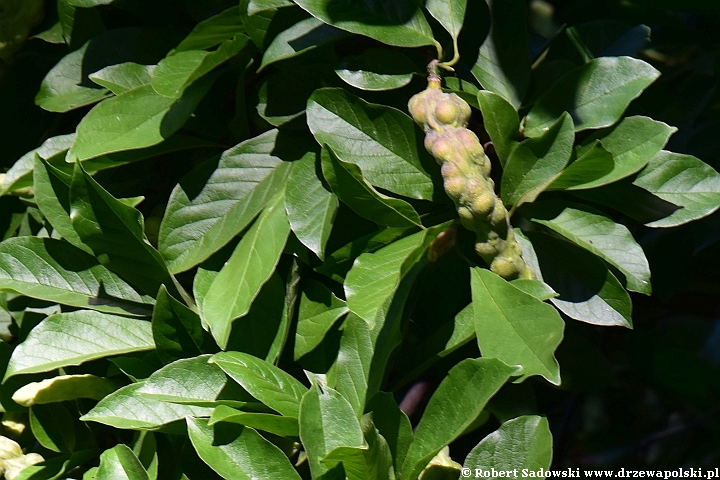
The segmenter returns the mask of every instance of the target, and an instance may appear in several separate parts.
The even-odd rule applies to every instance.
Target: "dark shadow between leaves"
[[[168,31],[157,31],[132,27],[107,31],[93,38],[89,43],[83,57],[81,70],[82,76],[81,86],[91,88],[103,88],[90,80],[88,76],[108,66],[129,62],[150,65],[155,64],[160,61],[171,48],[177,44],[178,36]]]
[[[361,22],[368,25],[379,26],[396,26],[403,25],[411,21],[419,9],[417,4],[408,0],[395,0],[391,1],[381,0],[328,0],[325,5],[325,11],[332,23],[343,22]]]
[[[559,295],[557,299],[561,301],[576,303],[586,302],[598,294],[602,289],[608,270],[602,261],[589,252],[567,241],[536,232],[525,232],[535,249],[542,274],[545,282],[553,288]]]

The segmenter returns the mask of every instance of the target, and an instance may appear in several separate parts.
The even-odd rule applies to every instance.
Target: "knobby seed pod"
[[[462,225],[476,234],[475,250],[490,266],[491,271],[508,280],[519,278],[534,279],[535,274],[522,258],[522,252],[510,224],[507,210],[494,191],[494,183],[490,176],[490,162],[476,135],[466,127],[471,113],[470,106],[457,95],[442,92],[440,77],[433,72],[435,68],[432,63],[427,88],[410,99],[408,106],[411,116],[426,131],[424,145],[440,165],[445,191],[455,203]]]

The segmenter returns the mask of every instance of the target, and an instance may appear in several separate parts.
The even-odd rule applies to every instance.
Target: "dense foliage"
[[[522,0],[426,0],[421,7],[411,1],[259,0],[225,1],[59,0],[54,2],[0,1],[0,162],[5,168],[0,194],[0,295],[3,435],[0,439],[0,467],[8,480],[64,478],[103,479],[453,479],[464,469],[533,470],[594,465],[664,467],[717,465],[720,436],[710,408],[719,391],[720,325],[717,320],[720,186],[718,116],[719,30],[707,27],[719,18],[712,1],[526,2]]]

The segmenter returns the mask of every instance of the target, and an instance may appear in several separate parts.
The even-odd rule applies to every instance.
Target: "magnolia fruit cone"
[[[446,193],[455,203],[462,226],[476,233],[476,251],[490,266],[491,271],[508,280],[520,278],[535,279],[534,271],[523,261],[521,248],[514,236],[505,207],[494,191],[494,183],[490,176],[490,163],[476,135],[466,127],[471,114],[470,106],[457,95],[442,92],[440,76],[429,75],[427,88],[410,99],[408,106],[411,116],[426,132],[424,145],[440,165]]]

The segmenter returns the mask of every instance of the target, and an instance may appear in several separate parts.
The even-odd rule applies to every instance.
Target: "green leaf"
[[[257,92],[258,96],[256,111],[265,121],[276,127],[285,126],[287,130],[305,130],[305,115],[308,99],[312,93],[319,88],[339,83],[333,74],[332,65],[328,63],[304,63],[294,62],[273,71],[264,78]],[[316,150],[315,144],[308,150]]]
[[[456,40],[463,26],[463,22],[467,5],[467,0],[430,0],[426,2],[425,7],[428,11],[448,32]]]
[[[209,421],[208,425],[211,426],[219,422],[228,422],[247,426],[259,430],[286,437],[299,437],[299,431],[298,419],[291,417],[281,416],[272,414],[262,413],[244,412],[222,405],[215,408]]]
[[[193,29],[188,36],[183,39],[174,51],[179,52],[190,50],[203,50],[212,47],[232,38],[243,32],[242,20],[238,6],[234,6],[198,23]]]
[[[558,297],[549,299],[555,306],[570,318],[592,324],[610,326],[621,326],[632,328],[632,307],[631,300],[627,292],[602,261],[590,252],[571,243],[540,234],[530,233],[531,245],[520,236],[525,259],[529,259],[527,253],[534,247],[539,263],[533,266],[533,270],[558,293]]]
[[[361,90],[374,91],[390,90],[400,88],[410,83],[413,73],[416,69],[415,64],[401,52],[396,50],[369,48],[356,55],[345,57],[336,68],[335,73],[348,84]]]
[[[293,1],[287,0],[249,0],[247,7],[247,13],[251,16],[263,11],[275,9],[294,5]]]
[[[408,227],[404,228],[385,228],[356,239],[348,243],[328,256],[323,264],[315,269],[317,272],[322,273],[343,284],[345,276],[352,266],[355,259],[362,253],[371,253],[385,246],[402,237],[414,232],[417,227]]]
[[[330,468],[320,461],[335,449],[341,447],[364,448],[365,444],[360,424],[350,404],[340,393],[330,387],[314,384],[302,397],[299,420],[300,428],[300,438],[307,454],[312,476],[317,477]]]
[[[34,167],[32,171],[35,191],[35,197],[38,207],[56,232],[65,240],[89,254],[93,253],[89,247],[84,244],[73,227],[70,215],[70,207],[69,198],[72,176],[52,166],[36,154]]]
[[[209,417],[212,412],[212,408],[202,407],[191,405],[184,405],[153,400],[138,394],[137,390],[142,389],[142,381],[124,387],[105,397],[92,409],[79,419],[83,421],[93,421],[121,429],[129,429],[152,430],[182,419],[188,416]]]
[[[89,75],[89,79],[101,86],[110,90],[113,94],[118,95],[126,91],[150,84],[155,67],[154,65],[142,65],[132,62],[127,62],[109,66]]]
[[[67,408],[61,403],[53,403],[45,405],[33,405],[30,409],[30,425],[33,435],[42,446],[55,452],[72,452],[75,448],[76,441],[74,420]]]
[[[616,223],[611,219],[590,208],[579,205],[567,206],[567,201],[562,204],[556,202],[546,202],[528,210],[532,221],[543,225],[598,256],[613,265],[625,275],[628,290],[647,294],[651,293],[650,274],[648,262],[642,249],[637,243],[628,229],[623,225]]]
[[[326,287],[322,283],[308,279],[303,285],[298,314],[298,319],[295,338],[294,357],[297,360],[317,347],[335,322],[348,311],[345,302],[339,299]]]
[[[402,480],[415,480],[430,460],[444,447],[461,435],[465,430],[481,413],[487,402],[514,373],[516,368],[505,365],[499,359],[481,358],[463,360],[452,368],[432,396],[416,429],[415,436],[407,454],[402,471]]]
[[[351,0],[342,5],[324,0],[294,0],[296,4],[308,12],[314,17],[328,24],[349,32],[364,35],[389,45],[408,47],[415,47],[435,44],[432,31],[420,8],[410,0],[396,0],[391,8],[385,8],[381,0],[364,1],[358,0]]]
[[[215,406],[220,403],[234,405],[241,407],[248,405],[258,406],[257,402],[228,378],[218,366],[208,362],[210,355],[202,355],[197,357],[178,360],[156,371],[146,379],[135,394],[157,401],[204,406]]]
[[[582,155],[591,150],[596,141],[600,142],[603,148],[611,153],[614,159],[614,169],[598,178],[565,188],[572,189],[588,189],[604,185],[622,179],[639,171],[664,147],[670,136],[678,130],[663,123],[655,121],[647,117],[636,116],[625,118],[609,131],[600,131],[590,136],[578,146],[578,154]]]
[[[73,471],[79,467],[92,462],[98,457],[98,449],[87,449],[75,452],[71,455],[59,455],[40,463],[28,466],[21,470],[14,480],[41,480],[46,479],[53,480],[61,478],[68,472]]]
[[[190,50],[180,51],[166,57],[159,62],[153,73],[151,83],[155,92],[161,95],[178,99],[189,86],[208,73],[234,56],[246,46],[250,40],[247,36],[240,34],[231,39],[224,42],[214,52],[207,52],[199,50]]]
[[[149,322],[91,311],[82,310],[73,312],[55,314],[46,318],[36,326],[22,343],[15,348],[5,374],[5,378],[15,375],[50,371],[62,367],[81,364],[88,361],[111,356],[154,349],[154,345]]]
[[[0,243],[0,288],[14,291],[32,297],[72,306],[107,312],[145,315],[149,314],[153,299],[139,292],[103,266],[93,257],[63,241],[46,238],[28,237],[18,237],[8,239]]]
[[[671,215],[681,208],[633,184],[631,179],[624,180],[590,190],[580,190],[572,193],[582,199],[607,206],[639,222],[652,227],[655,222]]]
[[[324,259],[325,249],[339,205],[337,197],[326,188],[321,178],[316,160],[316,154],[310,152],[298,161],[294,162],[286,184],[286,190],[285,207],[292,230],[300,241],[317,255],[320,259]]]
[[[275,272],[261,289],[247,314],[232,322],[232,330],[228,341],[226,351],[239,351],[253,355],[273,363],[277,352],[279,342],[284,342],[287,318],[286,306],[282,300],[286,295],[286,286],[279,274]]]
[[[372,419],[375,426],[383,437],[387,442],[394,462],[395,475],[398,477],[408,450],[413,440],[413,433],[411,424],[407,416],[398,406],[391,392],[379,392],[368,401],[366,410],[372,413]]]
[[[541,375],[556,386],[560,384],[560,376],[559,365],[553,354],[563,338],[564,322],[555,309],[521,290],[490,271],[476,267],[472,269],[471,280],[476,333],[480,350],[484,358],[497,358],[506,364],[520,366],[521,379],[536,375]]]
[[[321,462],[327,466],[333,466],[337,464],[342,464],[349,480],[395,480],[393,457],[387,442],[379,432],[373,423],[371,413],[360,419],[364,437],[367,443],[367,447],[360,448],[356,447],[338,447],[331,451]]]
[[[19,389],[13,394],[12,398],[17,404],[27,407],[39,404],[45,404],[87,398],[99,400],[115,390],[118,386],[115,381],[89,374],[78,374],[76,375],[61,375],[37,382],[29,383]]]
[[[84,244],[91,248],[95,255],[101,259],[103,264],[152,296],[156,295],[162,283],[174,293],[177,294],[177,289],[161,255],[144,239],[142,215],[139,211],[116,199],[83,170],[80,163],[76,163],[69,191],[70,197],[70,216],[73,227]]]
[[[659,72],[650,65],[642,61],[628,57],[602,57],[591,61],[565,75],[544,94],[531,109],[526,119],[525,134],[531,137],[539,135],[559,118],[564,111],[568,111],[573,117],[576,131],[610,126],[619,120],[629,103],[640,95],[642,91],[658,78]]]
[[[278,34],[264,52],[259,72],[268,65],[278,61],[294,57],[303,53],[314,49],[343,37],[347,36],[347,33],[324,23],[312,17],[300,21],[291,27]]]
[[[410,117],[395,109],[380,105],[371,104],[340,89],[323,88],[315,91],[308,101],[307,114],[308,125],[319,144],[329,146],[340,160],[358,165],[369,183],[410,198],[432,199],[433,187],[429,174],[423,169],[418,152],[425,152],[419,133]]]
[[[695,157],[666,151],[661,151],[652,158],[645,169],[641,171],[633,183],[638,186],[671,203],[683,207],[667,217],[647,224],[652,227],[670,227],[680,225],[696,219],[702,218],[716,211],[720,206],[720,176],[716,170]]]
[[[596,141],[590,148],[584,150],[581,156],[574,161],[566,168],[561,173],[548,187],[549,190],[582,189],[584,185],[593,183],[599,179],[605,177],[615,169],[615,161],[612,153],[605,149],[600,141]]]
[[[283,187],[289,172],[289,163],[282,162],[278,155],[290,151],[288,147],[293,138],[272,130],[244,142],[223,153],[216,168],[211,164],[203,164],[183,178],[172,192],[159,233],[159,249],[168,262],[171,271],[175,273],[189,269],[205,260],[229,242],[248,225],[263,208],[269,199],[276,195]]]
[[[340,160],[333,150],[325,145],[321,152],[323,175],[327,180],[334,194],[358,214],[381,225],[398,227],[411,226],[421,226],[421,221],[415,209],[406,201],[382,195],[374,189],[363,176],[361,169],[356,164]]]
[[[263,360],[250,355],[239,352],[221,352],[212,357],[211,362],[215,363],[254,397],[269,407],[283,415],[298,418],[301,399],[307,388],[286,372]]]
[[[531,67],[527,36],[526,3],[521,0],[486,0],[490,8],[492,19],[492,25],[489,33],[480,49],[478,59],[472,67],[472,72],[484,89],[496,93],[505,99],[517,110],[520,106],[527,92],[530,81]]]
[[[202,460],[219,474],[228,479],[249,480],[262,478],[285,479],[296,479],[300,480],[300,476],[282,451],[251,428],[227,423],[217,424],[213,427],[208,426],[207,421],[188,417],[187,422],[188,434],[194,448]]]
[[[351,313],[345,320],[342,327],[342,334],[337,359],[326,376],[328,385],[346,398],[353,408],[359,419],[364,412],[371,363],[373,356],[373,346],[367,322]]]
[[[253,301],[272,274],[282,253],[290,228],[284,206],[284,195],[277,195],[269,204],[238,244],[230,258],[213,281],[205,296],[201,305],[200,315],[210,327],[211,332],[221,349],[227,345],[233,320],[247,314]]]
[[[199,316],[169,294],[163,284],[159,290],[152,316],[152,334],[157,350],[157,354],[161,361],[166,364],[178,359],[188,357],[193,357],[201,354],[204,337]]]
[[[364,320],[374,329],[377,318],[383,308],[395,294],[401,279],[401,267],[414,251],[423,244],[425,232],[420,232],[396,241],[374,253],[364,253],[357,258],[347,276],[344,286],[348,309]]]
[[[97,157],[103,154],[152,146],[162,142],[181,127],[214,81],[213,77],[209,76],[187,88],[181,98],[166,97],[157,93],[150,84],[126,91],[95,106],[80,122],[77,128],[77,138],[67,155],[72,161],[83,160]]]
[[[541,301],[548,300],[557,297],[559,294],[552,289],[549,285],[540,280],[521,279],[511,280],[510,283],[517,288]]]
[[[108,89],[96,87],[91,82],[90,86],[83,85],[82,65],[89,43],[87,43],[80,48],[69,54],[59,61],[48,73],[41,84],[40,89],[35,99],[35,103],[43,109],[53,112],[63,112],[77,108],[97,102],[112,95]]]
[[[480,110],[480,106],[478,102],[478,94],[481,90],[472,82],[456,77],[448,77],[450,76],[444,78],[446,86],[442,90],[447,93],[454,93],[459,96],[470,105]]]
[[[119,444],[114,447],[103,452],[100,456],[100,464],[94,480],[126,479],[129,480],[149,480],[150,478],[147,471],[133,451],[127,445]]]
[[[492,141],[502,166],[504,166],[507,161],[511,151],[516,144],[519,134],[520,124],[517,111],[505,98],[491,91],[484,90],[477,93],[477,98],[483,117],[484,126]]]
[[[472,470],[479,469],[483,471],[506,471],[510,470],[529,471],[548,470],[551,464],[552,456],[552,435],[546,418],[533,415],[516,417],[502,424],[499,429],[484,438],[467,456],[463,466]],[[487,476],[475,476],[479,478],[495,478]]]
[[[502,178],[501,189],[503,201],[507,204],[517,206],[523,203],[533,203],[538,195],[547,188],[566,166],[571,157],[574,139],[574,134],[572,118],[565,112],[561,118],[540,136],[528,139],[516,145],[512,150],[506,163]]]
[[[41,146],[27,153],[20,158],[15,163],[6,173],[0,189],[0,196],[19,189],[33,185],[33,171],[36,154],[45,160],[48,160],[57,166],[56,161],[64,163],[65,154],[75,140],[76,136],[73,132],[73,134],[55,136],[44,141]]]

